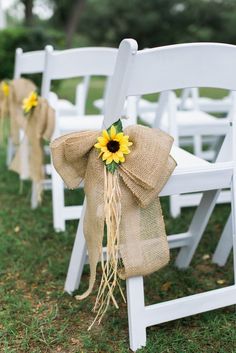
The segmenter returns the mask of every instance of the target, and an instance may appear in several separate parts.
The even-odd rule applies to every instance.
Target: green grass
[[[30,210],[30,183],[25,183],[23,193],[19,194],[19,181],[17,175],[7,170],[5,164],[5,148],[0,148],[0,324],[0,352],[9,353],[83,353],[129,353],[128,345],[127,307],[121,302],[120,310],[110,309],[100,326],[96,326],[89,333],[87,329],[94,316],[91,311],[96,295],[96,291],[86,300],[79,302],[62,291],[76,229],[77,222],[68,222],[66,233],[58,233],[53,232],[52,220],[51,195],[49,191],[45,193],[42,206],[34,211]],[[145,278],[146,303],[158,302],[224,286],[233,283],[232,255],[224,268],[219,268],[210,261],[229,212],[229,205],[221,205],[216,207],[190,268],[184,271],[177,270],[173,265],[177,250],[171,253],[171,264],[160,271]],[[236,318],[235,307],[226,308],[152,327],[147,330],[147,346],[138,352],[142,353],[236,353]],[[164,199],[163,206],[168,233],[185,232],[195,210],[191,209],[184,210],[181,216],[175,220],[169,218],[168,199]],[[71,99],[73,86],[76,81],[71,81],[59,87],[60,93]],[[91,102],[102,90],[103,81],[95,81],[88,108],[91,112]],[[81,192],[75,191],[67,194],[70,204],[82,199]],[[88,287],[89,270],[86,266],[82,279],[81,292]],[[209,258],[203,256],[209,253]]]

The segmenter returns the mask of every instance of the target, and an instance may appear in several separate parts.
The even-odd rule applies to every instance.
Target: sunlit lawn
[[[68,222],[66,233],[54,233],[52,223],[51,195],[49,191],[45,192],[42,206],[33,212],[30,208],[30,182],[24,184],[23,192],[19,194],[19,179],[14,173],[7,170],[5,164],[5,148],[0,148],[0,307],[0,352],[9,353],[45,353],[49,352],[104,353],[129,353],[127,314],[126,305],[121,302],[120,309],[111,308],[101,324],[88,333],[87,329],[94,316],[91,311],[96,295],[96,291],[86,300],[80,302],[62,292],[68,264],[78,222]],[[172,252],[172,260],[170,265],[145,279],[146,303],[153,303],[225,286],[233,283],[232,254],[225,268],[220,268],[211,263],[211,258],[229,212],[229,205],[217,206],[190,268],[184,271],[178,270],[172,265],[177,251]],[[236,309],[232,306],[227,308],[171,322],[147,329],[147,346],[139,351],[143,353],[236,353]],[[170,234],[185,231],[193,213],[193,209],[184,210],[179,218],[174,220],[169,217],[168,199],[164,199],[163,205],[167,229]],[[88,112],[94,112],[92,101],[99,97],[103,84],[102,79],[93,82],[93,90],[89,97]],[[73,80],[58,87],[58,91],[67,98],[73,99],[73,88],[77,81]],[[81,200],[81,192],[67,192],[69,204]],[[82,277],[81,292],[87,288],[89,271],[87,266]]]

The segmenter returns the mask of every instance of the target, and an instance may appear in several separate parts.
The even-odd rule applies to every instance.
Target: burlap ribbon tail
[[[54,130],[55,120],[55,113],[48,103],[46,99],[39,97],[38,100],[38,104],[27,117],[22,113],[18,115],[18,125],[24,132],[24,136],[20,142],[17,150],[12,162],[11,161],[10,169],[16,172],[24,179],[30,179],[37,184],[38,193],[37,191],[39,201],[40,201],[42,189],[42,182],[45,173],[44,168],[44,159],[43,140],[50,140]]]

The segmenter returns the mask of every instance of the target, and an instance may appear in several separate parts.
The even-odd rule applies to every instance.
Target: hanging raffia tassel
[[[113,174],[110,173],[104,165],[104,207],[105,221],[107,232],[107,242],[106,253],[107,257],[105,262],[103,251],[102,251],[101,255],[102,277],[93,311],[98,313],[88,329],[89,331],[97,320],[99,325],[108,308],[111,301],[118,310],[119,306],[114,296],[114,291],[117,285],[119,289],[124,302],[126,302],[125,297],[119,282],[118,272],[120,259],[119,248],[120,233],[119,233],[121,217],[121,191],[119,185],[119,176],[117,171]]]

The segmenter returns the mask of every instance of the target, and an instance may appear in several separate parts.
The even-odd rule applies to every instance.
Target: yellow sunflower
[[[130,153],[130,151],[128,147],[132,145],[132,142],[129,141],[129,136],[126,135],[122,132],[117,133],[115,126],[111,126],[110,133],[106,130],[102,130],[102,136],[98,137],[98,141],[99,142],[94,145],[95,148],[100,149],[100,155],[98,156],[102,156],[102,159],[106,164],[107,165],[113,162],[118,163],[116,164],[121,163],[125,161],[125,156],[123,155],[126,155]]]
[[[5,81],[3,81],[1,86],[3,93],[5,97],[8,97],[9,95],[10,88],[8,83]]]
[[[31,92],[29,96],[23,100],[23,104],[22,107],[23,109],[26,114],[30,112],[32,108],[36,107],[38,104],[38,96],[36,92],[34,91],[32,92]]]

